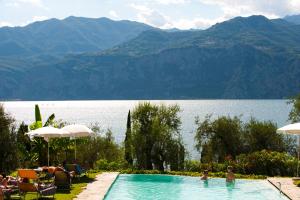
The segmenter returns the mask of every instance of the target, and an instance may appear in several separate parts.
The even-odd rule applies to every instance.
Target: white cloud
[[[12,7],[19,7],[23,5],[30,5],[30,6],[42,8],[47,9],[45,5],[43,4],[42,0],[8,0],[5,2],[5,6]]]
[[[42,2],[42,0],[18,0],[19,2],[34,5],[32,6],[43,7],[44,6]]]
[[[152,9],[144,5],[131,4],[131,7],[137,10],[137,15],[138,21],[154,26],[159,28],[166,29],[174,28],[183,29],[205,29],[218,22],[220,22],[226,20],[222,17],[214,19],[207,19],[199,17],[194,18],[192,19],[182,18],[178,18],[174,19],[169,16],[163,14],[157,10]]]
[[[227,18],[231,18],[237,16],[263,15],[269,18],[276,18],[284,16],[288,14],[295,13],[293,14],[300,12],[300,0],[199,0],[199,2],[210,5],[214,5],[219,7],[223,12],[223,17],[227,19]]]
[[[45,16],[33,16],[32,19],[22,24],[21,25],[21,26],[25,26],[31,23],[39,21],[43,21],[49,19],[49,17]]]
[[[20,4],[14,1],[8,1],[10,2],[6,2],[5,5],[5,6],[10,7],[18,7],[19,5]]]
[[[154,26],[158,27],[162,27],[166,26],[167,23],[168,25],[169,18],[156,10],[154,10],[144,5],[131,4],[131,7],[137,10],[138,11],[137,15],[138,21]]]
[[[12,27],[13,25],[11,23],[4,21],[0,21],[0,27],[8,26]]]
[[[211,26],[212,25],[216,24],[216,23],[224,21],[224,19],[222,18],[213,19],[209,19],[197,17],[198,18],[191,19],[193,20],[187,19],[183,19],[185,18],[179,19],[173,22],[168,24],[169,25],[161,28],[173,28],[175,27],[181,29],[205,29]]]
[[[152,1],[158,4],[168,5],[173,4],[184,4],[190,2],[190,0],[154,0]]]
[[[109,15],[115,18],[119,18],[119,15],[115,12],[117,11],[111,10],[109,11]]]

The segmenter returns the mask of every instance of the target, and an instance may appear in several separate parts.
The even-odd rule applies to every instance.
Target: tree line
[[[181,120],[179,116],[180,108],[178,105],[158,105],[145,102],[137,105],[132,111],[128,113],[124,144],[117,144],[114,140],[111,130],[102,131],[97,124],[91,128],[97,133],[95,137],[78,139],[77,144],[78,154],[77,161],[88,168],[106,168],[110,164],[116,168],[155,169],[162,171],[166,169],[178,171],[183,170],[188,170],[188,153],[183,142],[181,132]],[[198,116],[195,120],[196,129],[195,134],[195,147],[201,156],[201,163],[223,163],[236,160],[242,158],[246,161],[245,155],[258,155],[254,153],[264,150],[271,152],[287,153],[291,156],[295,156],[296,148],[295,140],[293,137],[282,135],[276,133],[277,125],[270,121],[259,121],[253,118],[247,122],[243,122],[240,117],[221,116],[214,119],[209,114],[205,119],[201,120]],[[63,127],[66,123],[59,120],[55,120],[55,114],[51,115],[43,124],[38,106],[36,109],[36,121],[31,124],[27,125],[23,123],[17,127],[15,121],[9,114],[5,113],[3,105],[0,105],[0,172],[8,172],[20,167],[27,167],[42,166],[47,164],[47,144],[44,140],[37,138],[31,140],[25,134],[28,130],[48,125],[56,127]],[[60,164],[65,160],[71,162],[74,157],[74,141],[68,138],[59,138],[50,141],[50,161],[52,165]],[[293,122],[298,121],[300,114],[300,95],[292,100],[293,107],[288,119]]]

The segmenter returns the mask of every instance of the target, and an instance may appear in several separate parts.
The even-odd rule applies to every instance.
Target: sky
[[[279,18],[287,15],[300,14],[300,0],[0,0],[0,27],[5,26],[24,26],[32,22],[45,20],[51,18],[63,19],[69,16],[75,16],[95,18],[106,17],[116,20],[130,20],[142,22],[156,27],[166,29],[170,28],[189,29],[204,29],[218,22],[221,22],[237,16],[264,15],[269,18]]]

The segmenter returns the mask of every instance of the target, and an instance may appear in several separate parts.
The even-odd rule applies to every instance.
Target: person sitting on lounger
[[[234,183],[235,181],[235,176],[233,172],[233,167],[232,166],[228,166],[227,168],[226,181],[228,183]]]
[[[208,170],[204,170],[203,174],[201,178],[201,180],[205,180],[204,181],[208,180]]]

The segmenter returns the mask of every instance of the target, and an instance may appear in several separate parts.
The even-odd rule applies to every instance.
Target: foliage
[[[291,137],[276,133],[277,128],[276,124],[275,124],[270,121],[265,121],[261,122],[253,118],[251,120],[244,125],[244,131],[243,129],[245,139],[244,139],[247,152],[253,152],[263,150],[268,150],[281,152],[286,151],[292,152],[295,147],[295,141]]]
[[[292,182],[294,183],[297,187],[300,187],[300,180],[296,180]]]
[[[142,170],[130,169],[126,169],[124,170],[120,170],[120,173],[125,174],[161,174],[172,175],[176,175],[189,176],[198,177],[202,176],[202,173],[197,172],[179,171],[168,171],[150,170]],[[239,179],[265,179],[266,177],[267,176],[250,174],[249,175],[241,174],[237,174],[239,173],[235,174],[235,177]],[[217,177],[224,178],[226,177],[226,173],[224,172],[209,172],[209,177]]]
[[[125,135],[124,145],[125,151],[125,159],[131,166],[133,163],[133,158],[132,154],[133,154],[132,148],[132,144],[131,127],[131,118],[130,111],[129,109],[127,120],[127,127]]]
[[[100,170],[113,171],[115,171],[125,169],[129,166],[128,165],[125,161],[126,160],[122,161],[113,161],[109,162],[105,159],[99,159],[101,160],[97,160],[96,165],[95,163],[96,169]]]
[[[235,159],[237,155],[244,153],[249,153],[266,149],[266,150],[283,152],[284,150],[294,154],[295,150],[295,141],[292,137],[286,136],[276,133],[277,128],[275,124],[271,122],[261,122],[253,118],[248,122],[242,123],[240,118],[236,116],[232,118],[223,116],[211,121],[211,116],[207,116],[202,122],[196,117],[196,122],[197,128],[195,137],[197,150],[201,153],[201,158],[202,162],[223,162],[233,160]]]
[[[237,164],[238,165],[242,166],[245,174],[257,174],[271,176],[294,176],[296,171],[297,163],[297,159],[285,153],[281,153],[279,152],[262,150],[262,151],[255,152],[248,154],[242,154],[238,156],[236,160]]]
[[[152,105],[147,102],[141,103],[134,109],[132,116],[132,142],[137,169],[152,169],[153,167],[160,170],[164,170],[164,164],[170,164],[171,169],[180,169],[184,161],[185,151],[179,131],[181,123],[178,113],[180,110],[179,106],[175,105],[168,106],[162,105]]]
[[[36,161],[40,166],[47,165],[47,153],[48,143],[42,138],[33,138],[32,147],[30,151],[32,155],[32,157],[31,161],[34,162]],[[55,116],[54,114],[50,115],[46,121],[44,125],[43,126],[42,118],[39,106],[36,103],[35,108],[35,122],[34,122],[29,126],[31,131],[39,128],[51,125],[53,126],[55,125],[54,122]],[[23,138],[26,140],[28,139]]]
[[[196,131],[196,135],[195,138],[197,143],[196,147],[198,151],[202,151],[201,157],[203,161],[211,161],[224,162],[226,156],[235,158],[239,154],[243,151],[242,140],[242,135],[241,128],[242,124],[241,120],[237,117],[232,118],[230,117],[220,117],[214,121],[211,121],[211,116],[207,116],[205,120],[202,122],[196,117],[196,124],[198,127]]]
[[[289,114],[289,120],[293,123],[300,122],[300,94],[297,95],[297,96],[292,99],[287,103],[292,104],[292,109]]]
[[[111,162],[119,162],[124,161],[124,149],[119,146],[119,145],[115,143],[111,130],[107,130],[107,131],[104,136],[101,136],[101,133],[97,133],[96,137],[78,139],[78,144],[77,146],[78,152],[77,156],[78,162],[83,164],[87,167],[90,168],[94,168],[95,166],[96,161],[103,159],[110,163]]]
[[[36,163],[38,159],[38,155],[34,150],[32,144],[32,143],[27,135],[24,134],[28,132],[28,126],[22,122],[19,127],[17,133],[17,141],[18,147],[19,161],[20,167],[25,168],[31,167],[32,166]]]
[[[14,124],[14,120],[9,114],[5,113],[4,108],[2,104],[0,104],[0,156],[0,173],[3,172],[7,173],[8,172],[16,168],[18,164],[17,141],[17,136]]]

